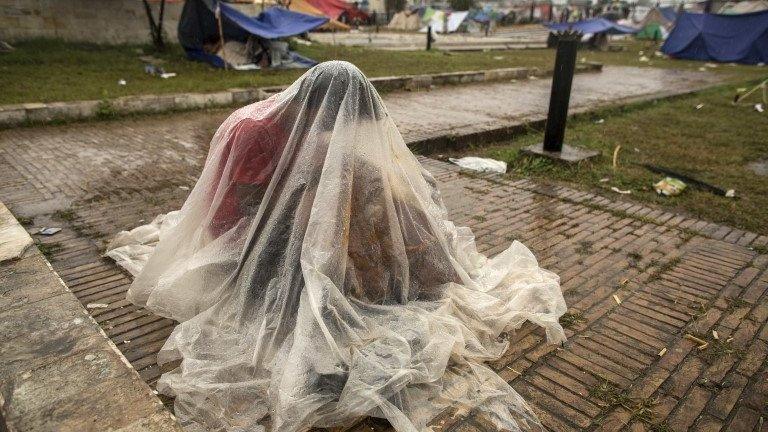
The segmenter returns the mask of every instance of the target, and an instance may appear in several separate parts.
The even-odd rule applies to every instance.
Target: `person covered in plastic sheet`
[[[160,378],[158,391],[175,398],[175,413],[188,430],[245,431],[305,431],[312,427],[346,426],[368,415],[386,419],[399,431],[423,431],[443,409],[471,409],[501,430],[538,430],[543,428],[523,399],[484,362],[500,358],[508,348],[507,336],[527,320],[543,327],[550,342],[559,343],[565,338],[557,319],[567,310],[556,275],[540,268],[529,250],[517,242],[492,259],[477,252],[471,230],[453,225],[448,219],[434,180],[408,149],[374,88],[357,68],[346,62],[327,62],[314,67],[282,93],[235,111],[216,132],[201,176],[181,210],[164,221],[155,250],[130,287],[128,299],[179,323],[158,355],[159,364],[180,360],[180,365]]]

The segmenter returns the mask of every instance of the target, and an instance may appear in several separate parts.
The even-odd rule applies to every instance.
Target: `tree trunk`
[[[143,2],[149,23],[151,36],[153,44],[157,50],[161,51],[165,49],[165,43],[163,37],[163,27],[164,13],[166,0],[161,0],[159,14],[157,22],[156,22],[149,4],[147,0],[143,0]]]

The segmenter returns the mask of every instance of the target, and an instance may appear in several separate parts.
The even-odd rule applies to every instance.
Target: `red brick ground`
[[[516,238],[532,248],[544,267],[559,273],[569,310],[565,322],[570,340],[562,347],[543,344],[543,333],[528,325],[510,337],[514,341],[505,357],[492,365],[535,409],[543,423],[551,430],[693,430],[767,431],[768,414],[768,270],[768,255],[756,253],[751,247],[764,251],[768,238],[740,230],[561,187],[462,172],[450,165],[426,158],[421,161],[438,179],[453,220],[473,228],[483,252],[497,254]],[[223,114],[190,114],[188,123],[159,119],[11,131],[0,134],[0,198],[19,216],[34,216],[34,226],[50,225],[66,227],[61,233],[41,240],[55,268],[83,303],[107,303],[111,306],[92,313],[148,383],[154,383],[159,375],[154,356],[174,325],[123,300],[130,279],[110,262],[100,258],[104,240],[120,229],[131,228],[159,213],[179,207],[200,169],[208,135]],[[483,419],[471,412],[450,412],[435,421],[435,430],[458,431],[489,430]],[[366,420],[353,430],[386,430],[386,425]],[[709,345],[701,350],[686,334],[705,340]]]

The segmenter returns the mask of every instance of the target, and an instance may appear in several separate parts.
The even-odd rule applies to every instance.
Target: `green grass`
[[[304,70],[270,70],[243,72],[216,69],[206,64],[188,61],[180,47],[172,44],[165,53],[155,52],[150,46],[136,45],[109,46],[40,39],[15,44],[16,50],[0,56],[0,104],[109,99],[126,95],[216,91],[230,88],[271,86],[292,83]],[[548,49],[445,53],[438,51],[395,52],[316,44],[309,46],[297,45],[296,49],[302,54],[319,61],[339,59],[353,62],[370,77],[396,75],[432,73],[524,66],[550,69],[554,59],[554,50]],[[649,63],[638,62],[638,50],[654,51],[652,43],[632,42],[624,52],[600,52],[580,51],[579,60],[597,61],[607,64],[695,69],[704,66],[699,62],[691,62],[653,58]],[[140,57],[150,55],[162,61],[160,65],[168,72],[176,72],[178,76],[166,80],[145,74]],[[722,65],[712,71],[744,77],[756,77],[765,71],[759,67]],[[120,78],[128,81],[126,86],[117,85]]]
[[[609,188],[630,189],[632,193],[623,197],[653,204],[703,219],[727,224],[768,235],[768,178],[759,176],[745,166],[750,162],[768,157],[768,114],[755,111],[750,105],[732,106],[731,102],[737,87],[747,87],[749,83],[742,83],[723,86],[680,98],[614,109],[606,109],[572,119],[567,126],[566,142],[588,148],[600,150],[603,155],[596,161],[567,166],[544,159],[527,157],[519,153],[519,148],[542,141],[541,131],[530,131],[510,141],[469,149],[464,153],[504,160],[509,164],[508,175],[516,177],[531,177],[546,181],[565,183],[600,192],[609,197],[619,197]],[[736,198],[725,198],[690,186],[678,197],[658,196],[652,186],[663,177],[639,165],[644,163],[661,166],[726,189],[735,189]],[[613,150],[621,145],[616,170],[612,166]],[[699,110],[694,107],[701,103],[705,106]],[[597,119],[605,119],[604,123],[596,124]]]
[[[110,46],[65,42],[53,40],[32,40],[15,44],[16,50],[0,56],[0,104],[81,100],[98,100],[137,94],[148,94],[215,91],[240,87],[256,87],[288,84],[303,74],[305,70],[270,70],[242,72],[216,69],[206,64],[186,60],[181,48],[173,44],[165,53],[158,53],[148,46]],[[503,52],[477,52],[445,54],[437,51],[395,52],[314,44],[310,46],[297,45],[297,50],[302,54],[319,61],[339,59],[350,61],[362,69],[369,77],[395,75],[432,73],[523,66],[547,67],[552,61],[550,51],[540,50],[520,55]],[[145,74],[140,57],[147,55],[162,60],[161,66],[168,72],[177,72],[177,77],[164,79]],[[128,81],[126,86],[117,85],[120,78]]]

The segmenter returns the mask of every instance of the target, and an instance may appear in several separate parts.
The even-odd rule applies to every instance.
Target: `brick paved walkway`
[[[688,430],[766,430],[760,419],[768,417],[768,323],[768,255],[760,255],[748,247],[768,245],[768,237],[566,188],[462,172],[450,165],[423,157],[424,165],[437,176],[453,220],[472,227],[484,252],[492,254],[502,250],[514,239],[519,239],[533,250],[544,266],[560,274],[569,311],[565,321],[570,341],[562,347],[547,346],[540,331],[528,325],[515,334],[508,355],[492,366],[532,404],[546,426],[553,430]],[[198,174],[211,132],[225,114],[218,112],[155,117],[151,119],[0,131],[0,198],[18,216],[34,216],[34,226],[64,226],[64,232],[40,240],[54,267],[83,303],[107,303],[111,306],[92,313],[144,379],[152,385],[160,374],[154,356],[174,325],[123,300],[130,279],[109,261],[100,258],[104,242],[119,229],[131,228],[161,212],[179,207]],[[436,430],[457,431],[487,430],[483,419],[472,413],[451,412],[436,421]],[[355,430],[385,430],[385,426],[367,420]],[[708,346],[701,350],[686,334],[708,341]],[[400,110],[388,99],[393,115]],[[406,138],[415,136],[405,128]]]

